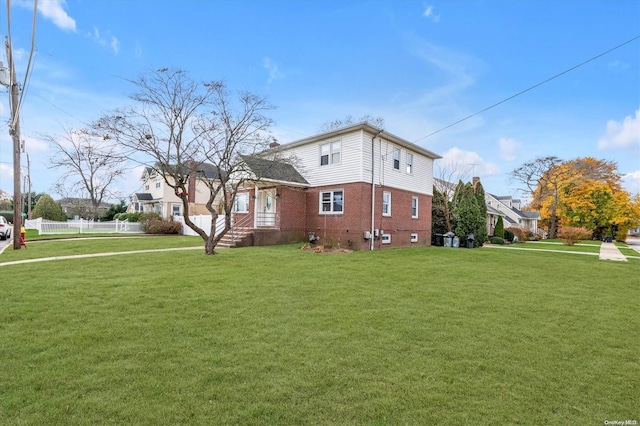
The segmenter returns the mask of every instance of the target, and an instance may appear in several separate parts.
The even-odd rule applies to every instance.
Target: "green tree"
[[[67,220],[66,216],[61,207],[59,203],[55,202],[52,197],[47,194],[43,194],[39,199],[33,211],[33,218],[41,218],[49,220],[58,221],[65,221]]]
[[[447,198],[434,186],[434,193],[432,201],[432,232],[435,234],[443,234],[449,231],[447,224],[447,219],[446,215],[449,213],[449,209],[447,205],[449,202]]]
[[[127,207],[124,200],[120,200],[119,204],[112,204],[105,214],[99,219],[102,221],[112,221],[117,214],[122,213],[126,213],[127,209]]]
[[[483,225],[478,228],[474,234],[475,238],[474,244],[476,247],[482,245],[488,239],[487,220],[487,206],[486,201],[485,192],[481,183],[478,179],[473,186],[475,197],[479,207],[480,211],[480,215],[479,220],[482,219]]]
[[[455,196],[457,221],[455,233],[463,239],[470,235],[482,234],[486,226],[486,215],[483,215],[475,194],[472,184],[468,182],[466,184],[458,185]],[[474,246],[478,246],[485,242],[479,239],[474,239]]]
[[[493,236],[501,238],[504,238],[504,225],[502,216],[498,216],[498,217],[494,230],[494,234]]]

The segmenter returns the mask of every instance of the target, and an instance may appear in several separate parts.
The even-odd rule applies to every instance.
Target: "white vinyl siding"
[[[372,160],[371,155],[372,139],[375,135],[359,129],[352,132],[340,135],[338,139],[331,137],[324,140],[299,145],[283,151],[284,156],[294,156],[296,160],[296,167],[312,187],[341,185],[347,183],[363,182],[371,184],[372,178]],[[374,153],[374,174],[373,179],[376,185],[384,185],[390,188],[397,188],[416,193],[433,195],[433,160],[417,151],[412,151],[413,159],[413,174],[399,173],[393,167],[393,148],[400,149],[401,154],[410,151],[404,146],[385,139],[385,133],[375,138],[373,145]],[[321,166],[320,146],[328,143],[340,141],[340,164]]]

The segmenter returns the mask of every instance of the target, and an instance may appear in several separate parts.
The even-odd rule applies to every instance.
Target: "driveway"
[[[631,248],[639,252],[640,252],[640,238],[634,238],[628,237],[630,238],[627,238],[626,242],[629,246]]]
[[[10,238],[11,239],[1,240],[0,241],[0,253],[2,253],[7,247],[12,246],[13,242],[14,241]]]

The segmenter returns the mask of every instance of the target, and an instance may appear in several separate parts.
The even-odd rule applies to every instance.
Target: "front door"
[[[258,190],[257,208],[256,210],[257,226],[272,227],[276,224],[276,189]]]

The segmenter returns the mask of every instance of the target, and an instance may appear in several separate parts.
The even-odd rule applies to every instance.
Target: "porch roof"
[[[286,163],[263,159],[251,156],[242,156],[243,161],[258,179],[272,181],[289,183],[306,186],[309,184],[303,176],[297,171],[293,165]]]

